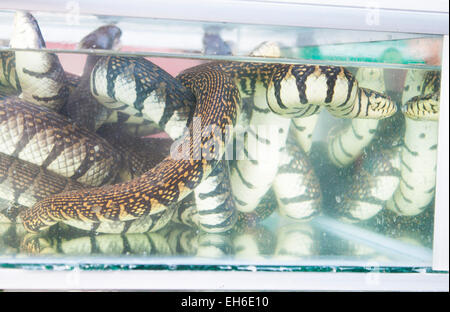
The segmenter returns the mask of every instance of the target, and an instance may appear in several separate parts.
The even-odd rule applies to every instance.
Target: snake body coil
[[[77,127],[57,113],[13,97],[2,97],[0,101],[0,145],[3,153],[7,154],[43,167],[60,175],[71,178],[83,184],[95,186],[103,184],[112,179],[117,167],[118,159],[111,145],[100,137],[82,128]]]

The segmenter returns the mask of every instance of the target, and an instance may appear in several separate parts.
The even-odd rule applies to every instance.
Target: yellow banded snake
[[[171,122],[166,113],[182,111],[178,120],[187,120],[183,110],[189,111],[190,118],[199,117],[201,121],[200,126],[196,126],[192,121],[189,125],[190,133],[202,133],[201,128],[208,126],[219,129],[219,134],[224,135],[235,122],[238,113],[239,95],[234,81],[242,77],[259,80],[268,88],[268,107],[275,112],[288,117],[308,116],[318,111],[320,106],[324,106],[334,115],[346,118],[360,117],[371,118],[389,117],[395,110],[393,103],[383,95],[366,89],[359,88],[355,80],[344,68],[328,66],[260,64],[246,63],[211,63],[190,69],[177,78],[195,95],[195,105],[184,97],[170,103],[165,103],[155,110],[145,101],[158,96],[163,88],[170,88],[172,84],[157,83],[150,87],[143,83],[140,90],[130,89],[136,96],[126,97],[125,79],[117,83],[114,77],[131,74],[131,82],[142,81],[147,83],[149,79],[162,77],[161,70],[157,69],[155,75],[146,71],[151,65],[137,58],[106,57],[100,60],[91,75],[91,85],[94,96],[100,95],[95,74],[104,72],[101,64],[105,64],[106,60],[112,61],[121,70],[105,79],[111,90],[118,87],[113,93],[122,101],[127,102],[132,99],[131,103],[117,104],[116,99],[112,102],[109,93],[103,94],[105,101],[97,97],[105,105],[151,119],[160,124]],[[197,135],[192,138],[185,136],[180,148],[184,147],[190,157],[187,161],[169,157],[139,178],[123,184],[87,190],[77,193],[67,193],[48,198],[35,205],[24,214],[24,225],[31,231],[37,231],[59,221],[78,220],[87,223],[132,220],[148,214],[158,213],[184,198],[193,189],[211,172],[216,162],[208,160],[202,155],[202,151],[223,153],[224,145],[223,139],[212,134],[205,137]],[[176,86],[173,94],[179,94],[183,87]],[[152,93],[154,85],[158,88],[156,93]],[[135,79],[140,74],[144,80]],[[156,117],[150,116],[156,111]]]

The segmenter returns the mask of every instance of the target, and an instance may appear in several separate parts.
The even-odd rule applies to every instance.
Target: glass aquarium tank
[[[147,13],[148,5],[137,1],[133,8],[83,6],[84,1],[37,7],[20,2],[0,7],[0,273],[0,288],[59,288],[268,289],[448,289],[448,153],[448,25],[448,8],[444,19],[418,29],[415,23],[390,24],[391,8],[322,7],[344,18],[350,13],[364,20],[355,27],[340,25],[338,19],[322,26],[311,18],[301,22],[291,17],[299,7],[318,16],[320,7],[280,2],[277,8],[288,16],[284,19],[268,15],[274,3],[263,1],[248,2],[268,18],[261,22],[239,16],[222,19],[204,7],[184,12],[184,3],[170,15],[161,3]],[[223,9],[224,15],[232,9],[220,1],[211,7]],[[241,274],[250,274],[252,281],[276,281],[273,285],[253,283]],[[398,12],[400,17],[414,19],[416,12]],[[103,274],[120,274],[120,281],[111,277],[106,284]],[[247,2],[234,3],[245,15]],[[402,282],[388,286],[394,276]],[[208,275],[217,282],[207,282]]]

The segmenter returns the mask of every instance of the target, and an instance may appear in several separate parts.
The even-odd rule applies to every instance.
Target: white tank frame
[[[449,36],[445,35],[443,41],[442,65],[441,82],[440,111],[438,143],[437,175],[436,180],[435,219],[434,228],[433,258],[433,262],[432,266],[433,270],[440,270],[449,271],[449,178]]]

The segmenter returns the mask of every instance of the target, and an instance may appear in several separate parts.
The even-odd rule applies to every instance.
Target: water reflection
[[[282,224],[287,220],[280,219],[277,226],[263,225],[217,234],[204,232],[181,224],[171,223],[159,231],[140,234],[100,234],[80,230],[61,224],[39,234],[30,234],[19,224],[0,223],[0,258],[47,256],[58,257],[65,256],[70,257],[93,256],[153,258],[164,257],[199,259],[234,259],[240,261],[260,261],[291,262],[314,261],[314,259],[336,259],[340,258],[382,262],[392,260],[391,256],[383,253],[369,242],[365,243],[359,240],[343,239],[334,233],[322,230],[310,222]],[[416,220],[415,222],[398,220],[396,227],[381,219],[388,216],[381,216],[364,225],[372,230],[397,239],[407,246],[431,246],[428,237],[433,225]]]

